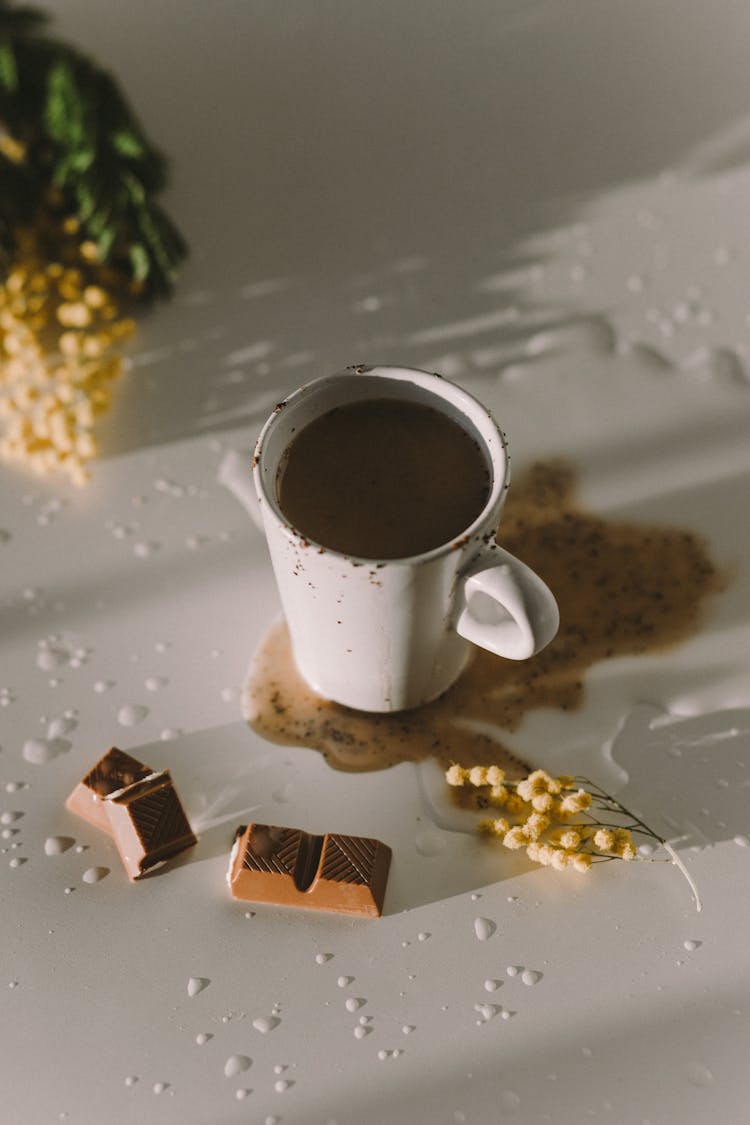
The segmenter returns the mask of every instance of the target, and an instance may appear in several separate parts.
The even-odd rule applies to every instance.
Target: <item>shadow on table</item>
[[[145,744],[132,752],[155,768],[168,768],[200,843],[177,864],[209,862],[216,867],[216,878],[222,885],[236,828],[253,822],[300,828],[319,835],[329,831],[377,838],[391,846],[393,857],[383,913],[391,914],[470,891],[527,869],[530,865],[485,846],[469,824],[459,831],[445,830],[431,820],[421,800],[419,779],[412,763],[371,774],[350,774],[330,769],[317,753],[263,743],[241,722],[184,735],[172,741]],[[171,864],[154,875],[158,877],[169,871]]]
[[[175,162],[174,200],[193,253],[173,302],[143,320],[116,411],[101,425],[106,456],[259,423],[283,394],[311,377],[356,362],[441,363],[448,377],[476,373],[494,350],[509,353],[523,335],[576,322],[582,307],[575,281],[564,307],[544,301],[537,286],[560,235],[576,248],[588,215],[624,189],[672,167],[691,178],[744,162],[748,154],[748,82],[742,23],[735,4],[691,5],[675,38],[671,5],[643,0],[606,6],[578,0],[571,5],[477,5],[466,20],[450,4],[432,12],[429,25],[399,4],[337,14],[335,37],[328,18],[295,4],[284,21],[254,13],[251,35],[229,34],[221,21],[199,17],[206,68],[196,82],[193,57],[179,41],[155,60],[141,42],[133,52],[131,20],[121,30],[145,105],[153,79],[165,138]],[[152,13],[153,44],[172,34],[165,14]],[[589,293],[582,298],[586,315],[602,312]],[[388,72],[388,82],[364,81],[364,75]],[[162,97],[169,88],[182,90],[179,103]],[[645,191],[632,210],[652,202]]]
[[[464,1123],[506,1121],[575,1125],[589,1119],[628,1123],[656,1121],[701,1124],[710,1118],[738,1124],[745,1119],[745,1057],[739,1019],[747,1008],[748,991],[727,983],[692,996],[686,984],[659,992],[651,978],[624,1003],[621,971],[594,954],[584,968],[551,996],[547,982],[530,998],[522,985],[511,1000],[507,983],[501,994],[505,1005],[516,1008],[509,1022],[496,1017],[472,1027],[461,1008],[471,1010],[471,992],[452,1004],[450,1017],[436,1011],[430,1026],[419,1026],[406,1044],[404,1058],[389,1064],[388,1082],[368,1083],[359,1071],[347,1079],[347,1069],[326,1095],[308,1102],[308,1121],[355,1120],[360,1125],[429,1125],[437,1120]],[[429,1079],[408,1064],[419,1034],[421,1051],[429,1050]],[[462,965],[463,988],[470,968]]]
[[[723,710],[692,717],[673,716],[658,706],[644,703],[634,708],[626,718],[612,745],[612,757],[628,774],[629,782],[617,795],[618,799],[638,813],[650,826],[679,845],[680,849],[705,846],[733,839],[750,847],[750,709],[742,708]]]
[[[330,769],[316,753],[263,743],[239,722],[138,748],[136,755],[158,768],[169,768],[200,842],[181,863],[228,860],[236,827],[252,821],[300,828],[316,833],[331,831],[382,838],[394,851],[385,908],[386,915],[441,900],[537,869],[535,865],[474,834],[474,818],[457,814],[445,786],[444,805],[433,784],[429,795],[424,790],[424,768],[405,763],[390,770],[366,774],[350,774]],[[672,717],[654,706],[642,704],[630,712],[612,746],[612,756],[630,780],[616,793],[619,800],[683,852],[733,839],[750,847],[750,819],[747,812],[750,783],[750,709],[732,709],[690,718]],[[556,878],[577,879],[581,876],[555,874]]]

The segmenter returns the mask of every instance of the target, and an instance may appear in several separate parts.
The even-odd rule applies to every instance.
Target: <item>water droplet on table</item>
[[[46,839],[44,845],[45,854],[49,856],[59,855],[70,849],[75,843],[75,839],[67,836],[51,836]]]
[[[735,350],[725,347],[715,347],[713,348],[701,348],[687,357],[681,365],[683,370],[696,376],[703,381],[710,382],[714,381],[731,385],[747,385],[748,378],[744,363]]]
[[[78,724],[75,718],[69,715],[64,715],[50,721],[47,727],[46,736],[48,740],[54,740],[62,738],[76,729]]]
[[[521,974],[522,983],[527,986],[534,986],[543,978],[543,974],[541,971],[529,969],[524,969]]]
[[[95,884],[101,881],[110,873],[110,868],[103,866],[94,866],[84,871],[82,878],[83,882],[89,884]]]
[[[119,724],[125,727],[134,727],[143,721],[149,713],[149,709],[145,705],[139,704],[126,704],[119,709],[117,713],[117,720]]]
[[[474,929],[476,937],[480,941],[486,941],[495,933],[497,926],[492,920],[485,917],[477,917],[474,922]]]
[[[187,989],[188,995],[192,998],[196,996],[210,984],[210,978],[190,977],[187,983]]]
[[[156,676],[152,677],[148,677],[144,682],[144,687],[151,692],[155,692],[168,685],[169,681],[166,677],[161,677]]]
[[[241,1073],[249,1069],[252,1064],[252,1059],[245,1055],[235,1054],[227,1059],[224,1066],[224,1075],[228,1078],[235,1077]]]
[[[693,1062],[688,1065],[686,1072],[688,1082],[692,1085],[699,1087],[707,1087],[712,1086],[715,1082],[715,1078],[711,1070],[703,1064],[697,1062]]]
[[[197,550],[211,541],[208,535],[201,534],[187,536],[184,543],[188,550]]]
[[[138,558],[144,559],[151,556],[160,549],[160,544],[156,542],[137,541],[133,547],[133,554]]]
[[[478,1004],[475,1004],[474,1008],[482,1017],[484,1022],[488,1022],[496,1016],[502,1011],[502,1006],[486,1003],[482,1003]]]
[[[253,1027],[262,1034],[266,1034],[275,1029],[281,1022],[279,1018],[275,1017],[259,1017],[253,1020]]]
[[[44,765],[60,755],[69,751],[72,745],[71,741],[58,737],[53,737],[46,739],[29,739],[25,741],[22,750],[23,759],[33,765]]]
[[[47,647],[43,647],[38,651],[36,659],[36,664],[39,669],[45,671],[50,671],[61,666],[67,660],[68,654],[62,649]]]
[[[498,1102],[501,1113],[509,1115],[515,1112],[519,1107],[521,1103],[521,1098],[517,1093],[511,1090],[501,1091]]]

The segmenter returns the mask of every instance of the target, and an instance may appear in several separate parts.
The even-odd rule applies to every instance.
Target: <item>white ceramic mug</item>
[[[318,694],[342,704],[370,712],[389,712],[416,707],[440,695],[458,678],[467,661],[473,643],[510,659],[526,659],[548,644],[558,630],[559,616],[555,599],[546,585],[531,569],[498,546],[494,538],[510,479],[506,438],[486,408],[466,391],[435,374],[404,368],[358,366],[305,384],[279,403],[261,431],[253,462],[255,485],[270,553],[298,671]],[[331,409],[362,400],[387,397],[430,405],[459,423],[478,443],[491,467],[490,495],[480,513],[458,536],[436,548],[412,557],[386,560],[353,558],[311,541],[289,524],[277,500],[279,466],[295,433]]]

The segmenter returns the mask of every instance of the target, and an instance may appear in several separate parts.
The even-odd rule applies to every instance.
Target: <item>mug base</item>
[[[381,694],[366,688],[353,691],[330,690],[330,685],[326,686],[320,677],[306,673],[295,656],[292,646],[292,654],[297,672],[311,690],[323,700],[334,703],[347,709],[368,714],[395,714],[414,711],[435,701],[452,687],[464,671],[470,659],[471,647],[467,645],[460,661],[450,669],[450,673],[440,677],[433,677],[429,689],[423,692],[393,691]]]

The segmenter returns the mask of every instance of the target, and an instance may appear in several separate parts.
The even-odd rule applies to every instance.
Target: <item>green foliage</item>
[[[11,43],[7,41],[0,42],[0,87],[9,94],[13,94],[17,92],[18,86],[18,77],[15,57]]]
[[[100,257],[139,284],[145,297],[166,296],[172,291],[178,266],[188,251],[182,236],[154,198],[166,184],[167,168],[163,155],[151,145],[114,79],[85,54],[50,37],[45,32],[46,15],[32,8],[12,5],[0,0],[0,245],[10,249],[14,229],[45,209],[56,208],[60,214],[77,216],[84,236],[95,243]]]

